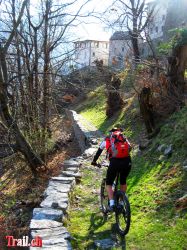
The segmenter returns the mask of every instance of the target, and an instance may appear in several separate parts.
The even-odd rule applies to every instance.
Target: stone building
[[[120,31],[116,31],[111,37],[109,43],[109,66],[110,66],[116,69],[121,69],[125,67],[125,59],[127,56],[130,57],[132,56],[131,41],[128,30],[127,32]]]
[[[171,32],[171,30],[176,28],[180,28],[184,26],[187,26],[187,17],[186,13],[187,9],[187,0],[159,0],[155,1],[156,0],[147,3],[148,12],[150,12],[154,5],[154,10],[153,15],[149,24],[148,25],[146,32],[151,40],[154,48],[155,49],[158,47],[161,42],[165,42],[169,41],[172,36],[175,34]],[[150,48],[146,42],[140,46],[142,56],[145,57],[151,55],[152,55],[151,49]]]
[[[148,12],[149,12],[154,8],[153,16],[152,17],[148,26],[148,32],[151,39],[152,40],[153,40],[164,37],[163,36],[163,33],[166,19],[168,7],[168,4],[169,0],[162,1],[158,0],[158,1],[155,2],[155,1],[150,2],[147,4],[148,8]]]
[[[103,60],[103,64],[106,66],[108,65],[109,47],[109,42],[107,41],[87,40],[83,40],[85,41],[78,41],[74,43],[75,45],[75,58],[74,56],[75,63],[77,68],[82,68],[88,66],[95,66],[95,65],[94,61],[98,59],[99,60]]]

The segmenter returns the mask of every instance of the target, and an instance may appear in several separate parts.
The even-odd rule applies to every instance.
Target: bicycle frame
[[[119,175],[120,175],[118,172],[114,181],[113,185],[115,185],[114,190],[115,210],[114,208],[115,216],[116,220],[117,230],[121,236],[125,236],[128,232],[130,227],[130,216],[131,218],[130,205],[128,199],[125,193],[119,189],[118,190]],[[106,177],[102,179],[101,185],[101,189],[100,193],[101,201],[101,210],[103,213],[103,215],[107,217],[108,212],[107,208],[108,194],[106,197]],[[121,206],[121,204],[117,203],[121,200],[125,204]]]

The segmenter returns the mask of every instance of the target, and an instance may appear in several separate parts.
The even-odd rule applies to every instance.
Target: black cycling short
[[[126,183],[126,179],[130,172],[131,168],[131,158],[129,157],[127,157],[122,159],[112,158],[110,160],[110,164],[107,171],[106,182],[107,185],[112,185],[115,179],[118,172],[120,173],[120,183],[121,185],[125,185]]]

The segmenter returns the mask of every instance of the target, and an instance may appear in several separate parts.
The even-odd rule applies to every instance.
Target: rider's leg
[[[110,164],[107,170],[106,181],[106,188],[109,200],[110,206],[113,206],[114,204],[114,192],[112,188],[113,183],[116,176],[116,169],[114,164],[112,163],[115,161],[111,160],[110,163]]]
[[[130,157],[128,158],[123,160],[122,164],[120,166],[120,190],[124,192],[126,192],[127,188],[126,180],[130,172],[131,168],[131,161]]]
[[[114,190],[113,192],[112,185],[106,185],[106,189],[108,194],[109,200],[113,200]]]

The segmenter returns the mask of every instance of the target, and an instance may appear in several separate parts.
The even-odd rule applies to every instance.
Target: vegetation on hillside
[[[70,210],[70,222],[68,226],[70,231],[75,239],[73,245],[75,249],[93,249],[95,240],[109,238],[117,239],[120,244],[113,249],[120,249],[126,245],[127,249],[149,250],[154,249],[178,250],[185,249],[187,242],[186,232],[187,230],[187,222],[186,211],[187,207],[186,200],[184,195],[186,190],[185,181],[187,174],[183,167],[186,159],[187,137],[187,106],[175,113],[164,122],[157,137],[151,140],[147,148],[140,152],[137,145],[144,134],[144,130],[138,108],[136,98],[133,96],[129,98],[123,110],[112,118],[107,120],[105,114],[105,96],[103,95],[102,86],[95,91],[89,94],[86,101],[79,105],[77,109],[83,116],[89,120],[105,133],[110,128],[116,124],[119,124],[125,128],[125,132],[133,143],[134,147],[132,154],[133,165],[132,170],[128,179],[128,194],[131,205],[132,213],[132,222],[129,234],[126,237],[125,241],[121,240],[115,233],[114,216],[111,216],[108,221],[104,221],[99,209],[99,201],[98,199],[100,183],[103,175],[105,175],[105,170],[99,170],[91,167],[89,161],[87,167],[82,168],[83,174],[83,179],[81,184],[75,188],[76,201]],[[164,155],[164,150],[170,145],[172,145],[172,152],[168,156]]]

